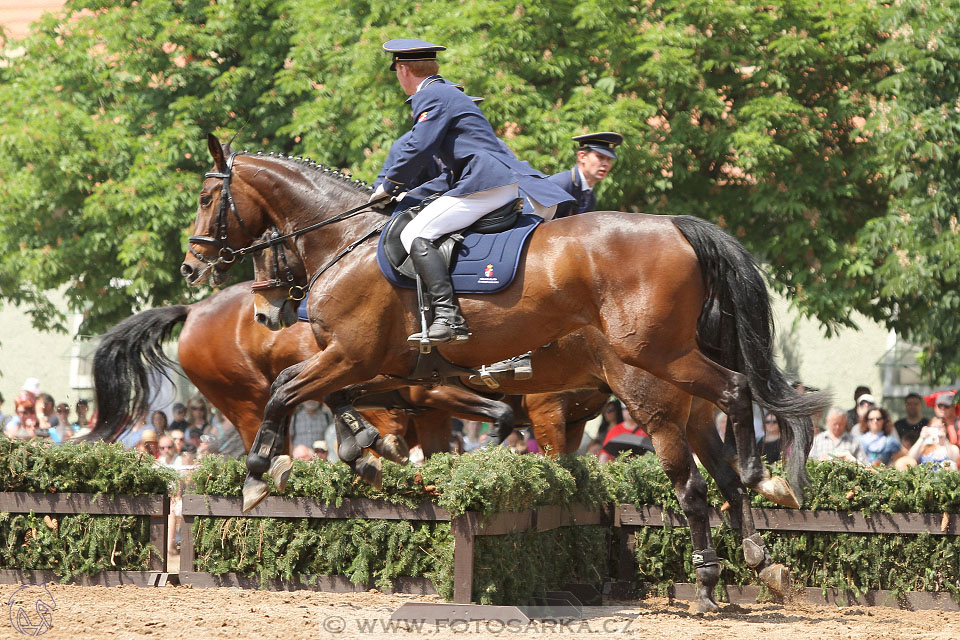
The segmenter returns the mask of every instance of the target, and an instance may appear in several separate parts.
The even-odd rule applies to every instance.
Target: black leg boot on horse
[[[285,418],[280,425],[264,422],[258,431],[246,460],[247,474],[243,487],[243,504],[242,511],[246,512],[256,507],[269,493],[269,486],[263,478],[263,473],[268,473],[273,479],[279,492],[283,492],[293,466],[291,457],[287,455],[276,455],[286,448],[289,418]]]
[[[355,473],[366,482],[378,488],[382,488],[382,468],[380,458],[363,457],[363,450],[369,448],[381,456],[405,465],[409,451],[402,439],[393,434],[381,437],[379,431],[371,425],[353,408],[352,404],[338,404],[333,409],[338,442],[337,456],[350,466]]]
[[[430,344],[454,341],[465,341],[469,339],[470,333],[454,296],[454,291],[447,264],[434,244],[423,238],[415,238],[411,245],[410,256],[418,275],[423,282],[424,290],[432,302],[433,312],[433,320],[427,331]],[[422,338],[421,332],[409,336],[408,341],[420,343]]]

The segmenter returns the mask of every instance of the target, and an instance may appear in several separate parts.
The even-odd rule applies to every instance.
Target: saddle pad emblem
[[[478,284],[495,285],[500,284],[499,278],[493,277],[494,269],[492,264],[488,264],[483,272],[483,276],[479,277],[477,281]]]

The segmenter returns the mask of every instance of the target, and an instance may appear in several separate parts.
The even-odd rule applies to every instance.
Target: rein
[[[235,250],[227,246],[227,229],[228,212],[233,212],[243,231],[251,238],[255,237],[250,231],[237,212],[230,188],[233,164],[237,154],[233,153],[228,157],[224,172],[207,172],[205,178],[218,178],[224,180],[214,233],[216,237],[204,236],[189,236],[188,244],[210,244],[219,250],[216,260],[207,259],[188,245],[189,251],[199,260],[209,266],[233,263],[238,256],[242,257],[282,243],[287,239],[297,237],[319,228],[345,220],[369,209],[373,205],[394,200],[393,196],[387,195],[340,213],[328,219],[286,234],[273,236],[269,239]],[[311,280],[311,284],[322,273],[357,245],[371,236],[371,232],[339,254],[329,263]],[[382,229],[386,222],[385,220],[374,229]]]

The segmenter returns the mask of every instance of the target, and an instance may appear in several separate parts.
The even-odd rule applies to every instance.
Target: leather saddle
[[[463,240],[464,235],[468,233],[488,234],[497,233],[510,229],[516,225],[523,208],[523,199],[517,199],[485,215],[468,227],[457,232],[445,235],[436,241],[439,250],[449,266],[457,243]],[[403,247],[400,239],[401,233],[407,224],[436,197],[431,197],[416,205],[395,214],[388,223],[383,232],[383,253],[391,265],[403,275],[416,279],[417,274],[407,252]]]

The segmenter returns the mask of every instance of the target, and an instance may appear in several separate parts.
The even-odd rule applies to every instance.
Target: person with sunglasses
[[[168,434],[171,438],[173,442],[176,456],[182,452],[185,441],[185,432],[181,429],[171,429]]]
[[[193,438],[193,432],[199,436],[210,432],[210,424],[208,423],[207,406],[205,401],[202,396],[196,395],[187,403],[188,413],[187,421],[188,425],[185,435],[188,441]],[[195,442],[194,446],[198,446]]]
[[[873,405],[866,414],[867,431],[860,435],[860,442],[870,465],[876,467],[890,466],[895,460],[907,455],[907,451],[896,437],[896,432],[889,414],[886,409]]]
[[[170,435],[161,435],[158,441],[158,448],[159,452],[158,463],[164,467],[173,468],[175,464],[178,452],[173,439]]]

